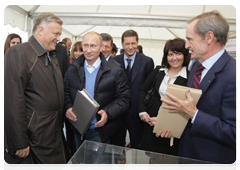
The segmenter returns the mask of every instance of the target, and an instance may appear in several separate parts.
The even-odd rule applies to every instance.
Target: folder
[[[82,136],[85,135],[85,134],[90,126],[92,121],[96,114],[100,106],[91,96],[84,88],[82,91],[78,90],[74,103],[72,111],[76,115],[77,119],[77,121],[75,122],[70,121],[72,124],[79,132]]]
[[[174,137],[179,139],[181,136],[188,122],[189,118],[188,116],[187,116],[183,113],[169,113],[168,110],[161,107],[160,107],[157,118],[156,123],[153,130],[153,133],[156,133],[165,129],[168,130],[170,130],[172,134],[172,137]],[[186,99],[186,95],[185,94],[187,89],[190,89],[190,93],[194,100],[194,101],[196,105],[199,99],[202,94],[202,90],[188,87],[173,84],[169,84],[166,92],[167,92],[171,94],[180,99],[184,100]],[[172,100],[166,96],[164,96],[164,99]],[[162,103],[162,106],[167,105],[166,103]]]

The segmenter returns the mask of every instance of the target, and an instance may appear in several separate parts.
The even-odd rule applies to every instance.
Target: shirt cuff
[[[144,114],[147,114],[147,112],[140,112],[139,115],[139,117]]]
[[[195,113],[194,117],[192,118],[191,123],[193,124],[197,115],[198,111],[198,109]]]

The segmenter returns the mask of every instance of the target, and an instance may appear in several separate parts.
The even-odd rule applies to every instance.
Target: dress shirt
[[[111,56],[109,55],[106,59],[107,62]]]
[[[97,67],[101,64],[101,60],[99,56],[98,58],[93,65],[89,65],[85,59],[85,63],[84,64],[89,73],[91,73],[97,68],[99,68]]]
[[[46,51],[47,53],[48,58],[51,63],[51,59],[49,55],[49,51]],[[44,46],[36,39],[39,44],[46,50]]]
[[[211,57],[203,62],[202,65],[204,66],[204,70],[202,71],[200,83],[204,77],[210,69],[215,63],[222,55],[225,51],[223,48],[221,51],[220,51],[216,54]],[[193,124],[197,115],[198,111],[199,110],[197,110],[194,116],[191,121],[192,125]]]
[[[133,65],[135,60],[136,55],[136,51],[129,59],[131,59],[131,67],[130,67],[131,69]],[[126,59],[128,59],[128,58],[124,52],[124,59],[125,69],[127,69],[128,63]]]
[[[168,68],[161,68],[160,71],[164,71],[165,73],[165,75],[163,79],[159,88],[159,93],[161,98],[163,98],[164,97],[167,90],[168,84],[168,83],[170,76],[168,74]],[[187,79],[187,74],[186,69],[187,69],[186,67],[182,67],[181,71],[175,76],[173,77],[172,78],[169,83],[169,84],[173,84],[177,78],[179,76],[180,76]]]
[[[162,68],[158,71],[164,71],[165,73],[165,75],[160,85],[159,90],[159,94],[162,99],[164,97],[167,90],[168,85],[168,81],[170,77],[169,78],[168,72],[168,68]],[[176,80],[178,76],[180,76],[187,79],[187,73],[186,69],[187,69],[186,67],[182,67],[182,68],[179,73],[170,80],[169,84],[173,84]],[[139,115],[140,116],[148,112],[140,112]]]

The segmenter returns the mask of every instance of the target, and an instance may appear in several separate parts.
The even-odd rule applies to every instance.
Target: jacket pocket
[[[32,122],[33,118],[35,114],[35,112],[33,112],[30,117],[30,115],[27,115],[28,121],[28,128],[29,128]]]
[[[27,123],[28,129],[28,136],[30,141],[35,141],[36,144],[38,140],[37,139],[37,135],[35,133],[38,122],[38,120],[37,115],[35,111],[30,111],[32,112],[28,112],[27,115],[28,125]]]

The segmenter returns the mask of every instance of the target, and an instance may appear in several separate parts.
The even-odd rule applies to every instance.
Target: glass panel
[[[69,161],[68,164],[208,164],[211,162],[207,162],[198,160],[184,158],[175,156],[158,153],[151,152],[140,150],[123,147],[89,141],[84,141],[84,142]]]

